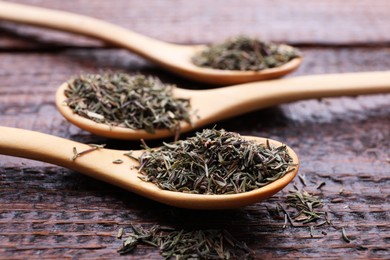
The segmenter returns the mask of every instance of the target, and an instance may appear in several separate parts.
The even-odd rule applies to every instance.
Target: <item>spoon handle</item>
[[[88,145],[80,143],[54,136],[37,132],[15,128],[3,127],[0,126],[0,154],[8,155],[41,161],[77,170],[79,167],[75,160],[72,160],[73,152],[73,147],[76,147],[78,151],[81,151],[92,148]]]
[[[304,76],[293,78],[288,78],[280,82],[280,86],[278,82],[271,82],[270,88],[274,83],[282,91],[293,98],[298,100],[303,99],[328,97],[349,96],[363,95],[385,93],[390,93],[390,71],[377,71],[375,72],[360,72],[350,73],[332,74],[318,75]]]
[[[153,53],[156,51],[161,52],[161,48],[166,49],[173,45],[153,39],[128,30],[119,26],[90,17],[85,16],[62,11],[52,10],[44,8],[19,4],[0,1],[0,19],[18,23],[26,24],[69,32],[92,37],[98,39],[129,49],[135,53],[155,61]]]
[[[250,83],[223,88],[203,91],[192,91],[193,95],[198,95],[205,108],[205,103],[213,105],[207,106],[207,110],[200,112],[200,117],[210,118],[210,123],[216,120],[224,119],[228,116],[233,116],[263,108],[294,101],[317,98],[344,96],[352,96],[368,94],[390,93],[390,71],[381,71],[379,72],[367,72],[336,74],[316,75],[295,77],[266,81]]]

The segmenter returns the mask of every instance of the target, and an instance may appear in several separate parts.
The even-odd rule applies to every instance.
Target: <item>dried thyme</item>
[[[117,237],[119,239],[121,239],[123,235],[124,230],[125,229],[121,228],[118,230]]]
[[[322,207],[323,203],[322,200],[317,197],[310,194],[306,191],[302,189],[303,190],[297,190],[289,191],[289,194],[287,196],[286,201],[288,205],[296,210],[295,215],[292,219],[299,222],[306,223],[314,221],[321,219],[325,212],[317,210]]]
[[[96,144],[90,144],[88,145],[92,147],[86,150],[84,150],[80,152],[78,152],[76,147],[73,147],[73,158],[72,156],[71,160],[75,160],[79,157],[87,153],[100,149],[105,147],[105,144],[100,145]]]
[[[170,228],[165,228],[155,225],[147,231],[141,227],[136,227],[132,226],[132,232],[124,239],[122,247],[118,251],[121,255],[130,253],[140,244],[158,247],[162,256],[166,259],[253,259],[253,252],[247,247],[245,243],[239,241],[233,237],[230,233],[225,230],[195,230],[191,231],[181,230],[177,230]]]
[[[139,171],[145,176],[141,177],[144,181],[152,182],[162,189],[166,190],[200,194],[227,194],[247,192],[264,186],[282,177],[293,169],[292,160],[285,145],[273,147],[268,143],[260,144],[246,140],[236,133],[213,129],[206,129],[192,137],[172,143],[166,143],[158,149],[147,149],[138,159],[140,163]]]
[[[342,229],[342,236],[343,240],[347,243],[350,243],[351,241],[348,237],[346,233],[344,226]]]
[[[300,53],[297,49],[287,45],[268,42],[263,42],[257,39],[243,36],[232,38],[220,44],[212,45],[203,51],[194,56],[192,60],[195,65],[202,67],[208,67],[216,69],[227,70],[258,71],[270,68],[278,67],[286,63],[295,58],[300,56]]]
[[[119,159],[114,160],[112,163],[117,164],[122,164],[123,162],[123,160]]]
[[[75,113],[99,123],[103,123],[112,126],[126,127],[132,129],[143,129],[150,133],[154,133],[155,129],[169,129],[176,131],[180,122],[183,121],[190,123],[190,101],[186,99],[173,98],[174,85],[164,85],[161,81],[156,78],[139,75],[131,76],[124,73],[107,73],[100,75],[85,75],[73,78],[68,83],[68,87],[65,91],[66,103]]]

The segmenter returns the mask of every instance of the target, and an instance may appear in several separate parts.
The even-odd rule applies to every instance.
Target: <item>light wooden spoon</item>
[[[242,71],[222,70],[198,67],[191,62],[191,58],[198,52],[206,47],[202,45],[192,46],[179,45],[163,42],[147,37],[110,23],[93,18],[71,13],[24,5],[0,1],[0,19],[20,23],[55,29],[87,36],[102,40],[129,50],[149,60],[174,73],[193,80],[219,85],[234,84],[268,79],[280,77],[295,70],[301,64],[302,58],[296,58],[281,66],[256,72],[250,71]]]
[[[224,195],[208,195],[192,194],[162,190],[152,183],[142,181],[138,177],[142,175],[131,166],[139,165],[137,161],[130,158],[124,155],[125,151],[105,149],[99,149],[85,154],[72,161],[74,147],[80,152],[91,148],[91,146],[58,137],[36,132],[14,128],[0,127],[0,154],[10,155],[14,156],[42,161],[65,167],[74,170],[105,182],[110,183],[148,198],[169,205],[183,208],[198,209],[220,209],[237,208],[264,200],[281,190],[296,176],[299,165],[298,157],[292,149],[287,147],[289,153],[293,160],[294,170],[290,172],[283,177],[261,188],[244,193]],[[246,139],[255,141],[259,143],[265,143],[267,139],[254,137],[243,137]],[[269,140],[272,145],[278,146],[282,145],[279,141]],[[134,157],[142,154],[142,150],[133,152]],[[119,159],[123,160],[123,164],[115,164],[112,162]]]
[[[202,90],[190,90],[178,88],[174,89],[174,97],[190,98],[192,109],[197,113],[192,119],[193,123],[189,124],[184,122],[181,123],[181,132],[186,132],[225,119],[259,109],[283,103],[299,100],[327,97],[342,96],[352,96],[364,94],[386,93],[390,93],[390,71],[385,71],[381,72],[371,72],[336,74],[305,76],[250,83],[214,89]],[[66,98],[63,91],[69,86],[65,83],[58,88],[56,95],[56,104],[60,112],[67,120],[81,128],[95,134],[111,138],[124,139],[154,139],[166,137],[174,135],[173,132],[167,129],[156,130],[156,134],[151,134],[143,130],[134,130],[122,127],[112,127],[105,124],[97,123],[91,120],[75,114],[65,103]]]

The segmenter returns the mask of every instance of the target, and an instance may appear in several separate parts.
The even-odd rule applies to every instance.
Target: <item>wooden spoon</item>
[[[125,151],[105,149],[99,149],[85,154],[72,161],[74,147],[80,152],[91,148],[91,146],[65,139],[41,133],[14,128],[0,127],[0,154],[10,155],[14,156],[42,161],[66,167],[85,174],[91,177],[110,183],[148,198],[169,205],[183,208],[198,209],[224,209],[240,207],[264,200],[279,191],[284,187],[296,176],[299,165],[298,157],[292,149],[287,147],[289,153],[293,160],[294,170],[290,172],[283,177],[261,188],[251,191],[243,193],[227,195],[208,195],[192,194],[162,190],[152,183],[142,181],[138,177],[142,175],[135,169],[131,167],[139,165],[137,161],[130,158],[124,155]],[[265,143],[267,139],[255,137],[243,137],[249,140],[253,140],[259,143]],[[279,141],[269,140],[272,145],[278,146],[282,145]],[[142,154],[142,150],[133,152],[134,157]],[[123,160],[123,164],[115,164],[112,162],[119,159]]]
[[[193,123],[189,124],[184,122],[181,123],[181,132],[186,132],[225,119],[259,109],[283,103],[299,100],[327,97],[340,96],[352,96],[364,94],[386,93],[390,91],[390,71],[385,71],[381,72],[371,72],[336,74],[305,76],[244,84],[214,89],[202,90],[190,90],[178,88],[174,89],[174,97],[190,98],[192,107],[196,114],[192,119]],[[66,98],[63,91],[69,86],[65,83],[59,87],[56,96],[56,104],[60,112],[67,120],[81,128],[95,134],[111,138],[124,139],[153,139],[171,136],[175,133],[167,129],[157,130],[155,134],[151,134],[143,130],[132,130],[128,128],[120,127],[112,127],[105,124],[97,123],[91,120],[75,114],[65,103]]]
[[[191,58],[205,47],[204,45],[190,46],[178,45],[159,41],[139,34],[118,26],[93,18],[71,13],[24,5],[6,2],[0,2],[0,19],[20,23],[55,29],[87,36],[102,40],[129,50],[149,60],[174,73],[193,80],[220,85],[225,84],[235,84],[247,82],[256,81],[280,77],[295,70],[301,64],[302,58],[296,58],[281,66],[256,72],[252,71],[242,71],[222,70],[198,67],[191,62]]]

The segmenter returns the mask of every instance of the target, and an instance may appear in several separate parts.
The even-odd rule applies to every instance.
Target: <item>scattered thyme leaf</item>
[[[123,162],[123,160],[119,159],[115,160],[112,162],[115,164],[122,164]]]
[[[118,231],[117,236],[118,239],[121,239],[123,235],[124,231],[123,227],[122,229],[121,227]]]
[[[343,240],[347,243],[350,243],[351,241],[348,237],[346,233],[344,226],[342,229],[342,236]]]
[[[78,152],[76,147],[73,147],[73,157],[70,159],[74,161],[75,160],[79,157],[87,153],[100,149],[105,147],[105,144],[100,145],[98,144],[87,144],[92,147],[89,149],[83,150],[85,151]]]

